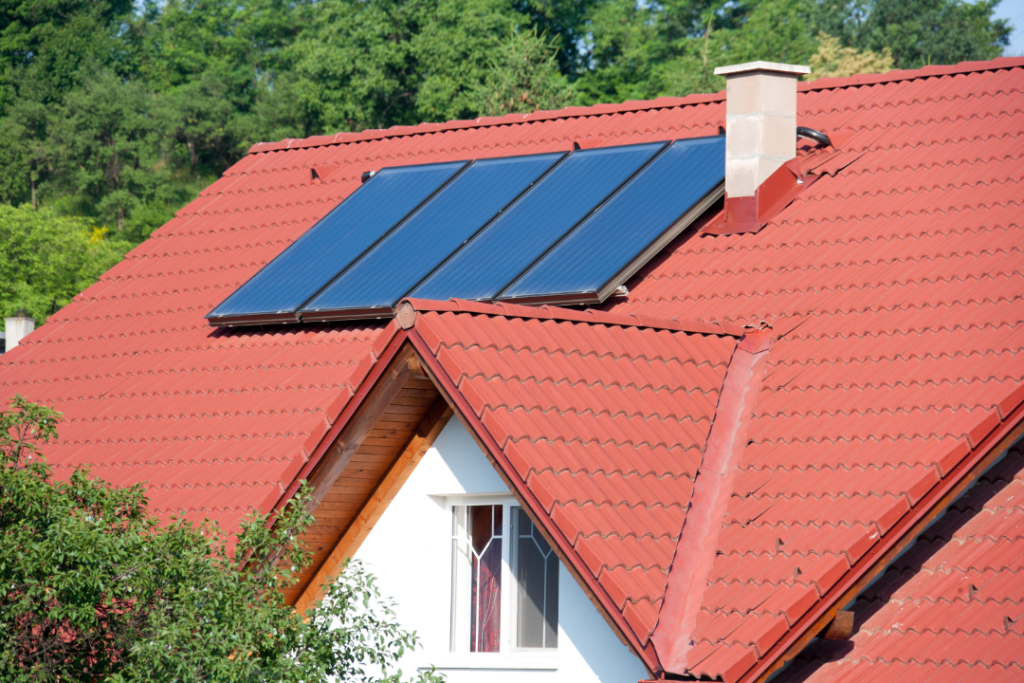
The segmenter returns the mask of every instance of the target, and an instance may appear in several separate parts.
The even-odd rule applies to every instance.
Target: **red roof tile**
[[[1000,90],[984,90],[995,72],[905,82],[874,76],[871,88],[803,96],[805,124],[828,131],[855,125],[861,129],[844,147],[860,155],[836,176],[823,178],[757,235],[681,238],[629,285],[630,297],[616,300],[608,310],[701,318],[711,314],[733,323],[768,321],[786,333],[769,355],[771,364],[755,414],[743,468],[747,483],[735,489],[716,565],[733,555],[748,572],[738,582],[722,577],[733,593],[762,580],[748,567],[763,566],[765,575],[784,576],[795,552],[805,565],[830,552],[853,564],[893,529],[950,472],[949,447],[959,441],[976,448],[1019,403],[1024,377],[1024,290],[1019,283],[1024,261],[1018,167],[1024,156],[1024,122],[996,126],[995,122],[1024,109],[1020,80]],[[764,608],[734,600],[730,609],[757,615]],[[714,613],[716,588],[712,582],[704,607]],[[808,585],[803,574],[773,585]],[[786,540],[773,549],[770,538]]]

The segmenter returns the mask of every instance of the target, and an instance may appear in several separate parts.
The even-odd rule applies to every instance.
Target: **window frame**
[[[507,495],[471,495],[445,496],[445,509],[447,522],[446,553],[449,579],[446,583],[449,611],[444,621],[448,630],[447,647],[442,660],[438,665],[438,669],[471,669],[475,668],[496,669],[509,668],[520,669],[557,670],[558,646],[550,648],[520,647],[515,645],[518,622],[517,599],[519,587],[512,562],[513,556],[512,519],[515,509],[523,507],[514,497]],[[453,541],[455,537],[453,524],[456,506],[502,505],[501,601],[501,634],[499,652],[470,652],[467,645],[465,650],[452,651],[452,634],[455,618],[455,594]]]

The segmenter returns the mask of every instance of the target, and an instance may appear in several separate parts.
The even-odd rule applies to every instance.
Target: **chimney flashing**
[[[762,61],[715,68],[715,75],[726,75],[726,110],[725,209],[722,224],[709,226],[710,234],[732,234],[740,232],[754,232],[765,224],[780,199],[798,192],[803,181],[798,168],[790,168],[790,162],[796,158],[797,132],[797,82],[800,75],[810,73],[810,67]]]

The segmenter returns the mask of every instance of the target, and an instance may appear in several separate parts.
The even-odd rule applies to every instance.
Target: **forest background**
[[[713,75],[715,66],[759,59],[812,65],[814,78],[998,57],[1008,43],[1011,26],[994,15],[996,0],[542,0],[41,0],[0,0],[0,317],[24,310],[41,323],[162,224],[258,141],[609,102],[720,90],[725,80]]]

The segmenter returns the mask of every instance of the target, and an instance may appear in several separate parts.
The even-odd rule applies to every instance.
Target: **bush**
[[[290,584],[309,563],[310,555],[296,539],[312,523],[305,487],[271,526],[266,515],[250,514],[237,538],[230,538],[209,521],[197,525],[178,516],[163,526],[149,514],[142,485],[117,489],[78,468],[67,481],[55,481],[38,448],[55,436],[60,414],[16,396],[9,411],[0,412],[0,616],[0,680],[18,682],[164,681],[181,683],[216,682],[286,682],[398,680],[402,672],[387,672],[418,638],[396,625],[390,602],[381,599],[372,577],[354,562],[328,590],[324,601],[301,615],[285,604],[280,589]],[[432,673],[423,673],[419,681],[438,681]]]

